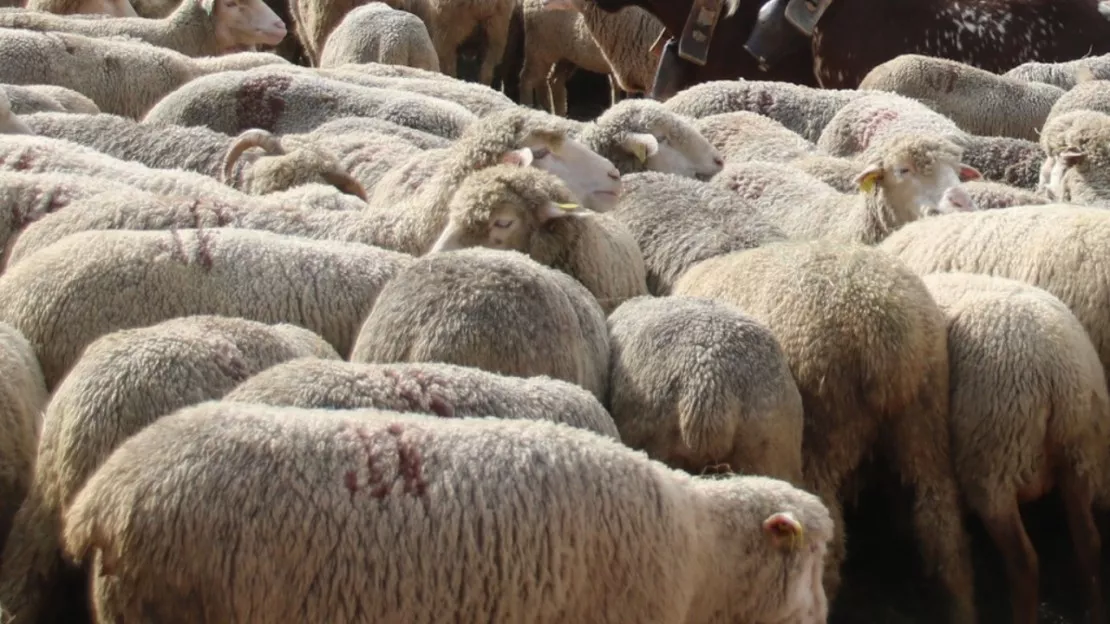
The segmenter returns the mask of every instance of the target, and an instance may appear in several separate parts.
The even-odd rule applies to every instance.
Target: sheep
[[[1038,569],[1036,553],[1024,529],[1019,504],[1036,500],[1058,486],[1062,494],[1083,585],[1093,623],[1103,621],[1099,587],[1099,553],[1101,540],[1090,509],[1105,468],[1105,441],[1110,434],[1110,398],[1100,359],[1082,325],[1059,299],[1040,289],[1018,281],[964,273],[939,273],[922,276],[925,284],[947,319],[951,377],[950,423],[953,455],[963,495],[970,509],[980,517],[1006,563],[1014,621],[1036,621],[1038,610]]]
[[[505,95],[486,86],[459,80],[446,80],[407,76],[383,76],[365,73],[366,64],[345,64],[335,67],[329,67],[316,70],[316,74],[325,78],[338,80],[365,87],[390,89],[427,96],[456,103],[479,117],[508,108],[515,107],[515,103]]]
[[[849,157],[861,154],[874,144],[888,140],[895,136],[920,135],[949,140],[961,147],[965,147],[966,133],[951,120],[914,99],[891,93],[860,91],[865,94],[846,103],[832,117],[816,142],[818,149],[829,155]]]
[[[314,133],[298,135],[285,135],[287,139],[302,140],[311,145],[315,145],[335,156],[339,164],[366,189],[373,189],[392,171],[426,154],[425,150],[397,136],[383,133],[369,133],[362,132],[348,134],[341,137],[319,135]]]
[[[462,181],[473,172],[498,164],[508,164],[542,169],[560,177],[585,207],[600,212],[607,211],[617,202],[621,191],[621,175],[611,162],[569,137],[560,120],[553,116],[519,107],[482,117],[469,127],[463,136],[448,148],[418,154],[383,177],[373,190],[369,200],[370,206],[383,207],[406,203],[405,210],[390,210],[401,227],[394,230],[395,241],[390,247],[413,254],[423,254],[434,242],[447,221],[449,200]]]
[[[534,94],[539,91],[539,107],[563,118],[567,113],[567,96],[566,83],[575,66],[596,73],[609,75],[610,89],[609,105],[616,104],[619,100],[617,81],[611,74],[611,68],[591,34],[582,15],[572,11],[549,11],[543,0],[522,0],[519,4],[522,16],[525,45],[520,78],[520,105],[532,107],[535,103]]]
[[[91,18],[112,17],[125,18],[138,16],[131,2],[124,0],[26,0],[25,8],[29,10],[65,15],[77,15]],[[22,0],[5,0],[0,6],[18,7],[23,6]]]
[[[6,93],[0,91],[0,134],[35,134],[21,118],[21,117],[13,112]]]
[[[385,282],[412,260],[409,256],[364,245],[314,241],[245,229],[226,228],[209,230],[185,229],[172,232],[118,231],[95,231],[72,234],[8,267],[0,279],[0,319],[18,328],[34,344],[49,388],[53,388],[91,341],[109,331],[147,325],[186,314],[221,314],[265,322],[288,322],[314,330],[344,355],[348,353],[361,324]]]
[[[91,565],[99,620],[129,619],[140,612],[159,621],[277,621],[292,615],[312,621],[436,621],[448,607],[460,621],[599,622],[655,621],[667,624],[777,621],[816,624],[828,616],[820,569],[833,528],[827,511],[816,497],[779,480],[762,477],[695,478],[657,463],[613,440],[563,424],[537,420],[441,419],[377,410],[332,411],[212,401],[167,415],[120,446],[83,488],[65,515],[64,549],[70,559]],[[236,560],[265,567],[229,569],[222,534],[239,536]],[[440,574],[444,560],[456,563],[451,575]],[[186,481],[174,476],[181,469],[194,476]]]
[[[177,194],[228,200],[244,199],[248,196],[214,179],[198,173],[176,170],[151,169],[139,163],[119,160],[90,148],[66,140],[30,135],[0,135],[0,171],[35,173],[64,173],[100,177],[157,193]]]
[[[195,78],[209,73],[275,63],[286,62],[273,54],[239,53],[218,57],[194,59],[171,50],[144,43],[107,38],[103,39],[63,33],[43,33],[26,30],[0,28],[0,83],[23,85],[49,84],[73,90],[91,99],[104,112],[139,119],[161,98]]]
[[[135,193],[136,189],[127,185],[95,177],[64,174],[35,174],[0,171],[0,251],[6,249],[11,238],[32,222],[47,214],[87,197],[106,192]]]
[[[608,338],[604,314],[599,304],[583,285],[560,271],[541,265],[519,252],[472,248],[418,257],[382,288],[380,295],[363,324],[348,359],[357,362],[415,362],[430,361],[477,367],[491,372],[522,377],[544,375],[578,384],[603,401],[608,387]]]
[[[540,0],[544,12],[574,11],[579,13],[595,44],[609,67],[607,71],[620,89],[629,93],[648,93],[654,81],[658,60],[651,50],[663,27],[662,23],[648,11],[640,7],[631,6],[614,13],[607,12],[590,3],[576,0]]]
[[[639,244],[645,261],[648,293],[659,296],[668,295],[679,276],[691,266],[707,258],[761,245],[771,241],[786,239],[783,231],[763,216],[754,205],[747,203],[735,193],[716,186],[669,174],[649,172],[624,176],[621,198],[612,216],[627,227]]]
[[[841,501],[866,456],[881,448],[905,484],[914,486],[914,523],[925,568],[939,578],[950,599],[950,622],[976,622],[971,564],[951,458],[947,424],[949,375],[944,317],[919,277],[890,255],[866,245],[820,240],[767,243],[760,247],[704,260],[690,268],[676,283],[673,294],[711,298],[733,306],[769,328],[781,345],[803,400],[806,421],[803,439],[804,477],[807,489],[819,495],[830,510],[837,530],[825,574],[826,590],[833,600],[840,582],[839,567],[845,554]]]
[[[936,213],[941,214],[957,211],[997,209],[1015,206],[1049,204],[1050,200],[1039,194],[1023,189],[996,182],[981,180],[971,180],[946,191],[939,204]]]
[[[0,321],[0,420],[3,424],[3,435],[0,440],[0,549],[8,541],[13,519],[31,488],[42,412],[49,398],[39,364],[27,339],[11,325]]]
[[[765,475],[800,485],[802,478],[803,405],[782,349],[768,328],[726,305],[700,297],[634,297],[609,315],[611,385],[607,402],[623,442],[673,467],[699,473],[722,463],[735,473]]]
[[[349,137],[353,134],[361,134],[370,133],[378,135],[387,135],[414,145],[423,150],[448,147],[452,142],[443,137],[384,120],[371,118],[355,117],[344,117],[327,122],[317,127],[308,133],[294,136],[307,139],[320,139]]]
[[[894,93],[914,99],[952,120],[967,133],[985,136],[999,136],[1035,141],[1053,105],[1066,92],[1059,87],[1001,76],[987,70],[953,60],[913,54],[902,54],[871,69],[860,83],[859,89]]]
[[[1110,368],[1110,320],[1105,303],[1110,297],[1100,250],[1110,245],[1110,215],[1104,209],[1062,204],[1047,204],[945,215],[908,224],[882,242],[879,248],[895,256],[919,274],[943,270],[979,273],[1023,281],[1047,291],[1065,303],[1087,330],[1104,366]]]
[[[54,206],[24,215],[16,224],[23,228],[8,245],[7,266],[12,265],[71,234],[95,230],[159,230],[210,228],[232,228],[260,230],[310,239],[368,244],[388,243],[389,215],[372,213],[364,210],[322,209],[314,205],[306,207],[279,203],[222,201],[178,196],[162,196],[135,189],[115,190],[74,197],[67,184],[61,184],[60,195],[69,201],[64,210],[57,210]]]
[[[470,367],[427,362],[391,364],[355,363],[301,357],[256,374],[223,397],[222,401],[308,408],[345,409],[371,408],[449,418],[468,417],[490,417],[510,419],[548,420],[595,432],[618,441],[619,434],[611,416],[593,395],[575,384],[543,376],[524,378],[500,375]]]
[[[485,49],[478,73],[478,82],[489,87],[492,83],[495,70],[504,57],[515,4],[515,0],[486,0],[479,2],[460,0],[387,0],[389,6],[417,15],[426,25],[439,58],[440,71],[450,77],[457,77],[458,48],[479,27],[485,36]]]
[[[1044,127],[1041,139],[1042,148],[1047,156],[1045,165],[1046,177],[1040,188],[1051,200],[1101,207],[1110,207],[1110,175],[1106,163],[1110,161],[1110,114],[1089,110],[1074,110],[1052,118]]]
[[[175,410],[207,400],[218,399],[255,374],[293,358],[325,358],[338,361],[337,352],[320,337],[303,328],[285,324],[270,325],[239,318],[200,315],[172,319],[154,325],[109,333],[93,341],[62,383],[58,385],[46,409],[38,458],[27,502],[16,517],[13,535],[0,566],[0,600],[22,621],[42,621],[44,613],[58,609],[67,599],[63,584],[75,573],[65,569],[59,553],[62,513],[95,471],[123,441]]]
[[[241,46],[276,45],[286,36],[286,24],[261,0],[182,0],[176,10],[164,19],[149,19],[137,17],[101,19],[83,19],[37,11],[0,11],[0,27],[48,32],[62,32],[92,37],[99,37],[124,35],[161,47],[177,51],[187,56],[212,56],[235,50]]]
[[[373,62],[409,66],[439,72],[439,60],[424,23],[415,15],[392,9],[382,2],[372,2],[353,9],[347,13],[327,38],[319,54],[318,65],[322,67],[332,67],[348,63],[362,63]]]
[[[873,245],[907,222],[926,216],[928,212],[937,210],[945,193],[965,180],[981,178],[978,171],[961,162],[961,149],[945,139],[929,139],[912,135],[898,137],[873,147],[855,181],[861,193],[845,194],[815,178],[786,164],[755,161],[728,165],[712,182],[738,193],[745,201],[758,206],[758,210],[792,239],[827,237]]]
[[[724,161],[717,149],[708,142],[689,121],[667,110],[661,103],[648,99],[624,100],[611,107],[575,134],[575,138],[595,152],[608,159],[623,174],[647,171],[657,171],[708,180],[721,171]]]
[[[678,114],[698,118],[729,112],[748,111],[771,118],[810,142],[817,142],[826,126],[843,106],[853,100],[867,96],[863,91],[843,89],[818,89],[782,82],[738,80],[719,80],[702,83],[685,89],[665,102],[665,107]]]
[[[773,119],[749,111],[736,111],[705,116],[695,121],[694,126],[722,155],[726,163],[756,160],[772,162],[784,162],[808,156],[815,151],[816,146]]]
[[[365,116],[388,120],[455,140],[476,117],[460,105],[443,100],[394,90],[362,87],[331,79],[263,68],[246,71],[230,71],[198,78],[159,101],[144,117],[144,123],[159,122],[190,126],[200,125],[225,134],[236,134],[253,127],[280,134],[307,132],[329,120],[350,116]]]
[[[0,85],[0,92],[4,93],[8,99],[12,112],[18,115],[24,115],[39,112],[60,112],[97,114],[100,110],[93,101],[77,92],[67,89],[50,85]]]
[[[1087,57],[1065,62],[1047,63],[1030,61],[1017,66],[1004,73],[1004,77],[1020,79],[1032,82],[1039,82],[1055,86],[1065,90],[1070,90],[1081,82],[1087,72],[1091,78],[1102,79],[1110,79],[1110,54]]]
[[[1028,190],[1033,190],[1037,188],[1041,168],[1044,163],[1045,155],[1038,143],[1028,140],[999,137],[972,136],[965,136],[961,142],[964,147],[964,161],[981,172],[984,179],[1012,185]]]
[[[561,270],[578,280],[593,294],[607,315],[626,299],[647,293],[644,260],[638,245],[627,229],[611,215],[580,210],[574,196],[558,178],[538,169],[498,165],[476,172],[465,179],[451,200],[446,225],[429,252],[436,253],[477,246],[516,251],[526,254],[539,263]]]
[[[87,115],[46,113],[28,116],[26,121],[35,134],[73,141],[122,160],[139,162],[151,168],[190,170],[218,179],[239,190],[253,194],[264,194],[311,182],[324,182],[365,199],[365,191],[336,160],[334,156],[314,147],[280,139],[263,130],[251,129],[234,138],[202,127],[186,127],[157,123],[139,123],[126,118],[107,114]],[[257,147],[262,151],[248,152]]]
[[[854,193],[860,190],[856,180],[863,171],[866,166],[857,159],[824,155],[817,153],[813,153],[788,161],[789,166],[816,178],[842,193]]]
[[[1089,80],[1076,85],[1056,101],[1049,114],[1045,124],[1066,113],[1078,110],[1085,110],[1110,113],[1110,105],[1106,102],[1110,96],[1110,78],[1100,80]]]

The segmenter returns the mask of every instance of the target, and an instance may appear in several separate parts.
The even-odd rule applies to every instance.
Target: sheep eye
[[[906,175],[910,173],[910,168],[906,167],[899,167],[895,169],[895,173],[900,176],[902,176]]]
[[[550,151],[548,148],[540,147],[542,148],[531,148],[532,153],[534,159],[542,159],[549,155]]]
[[[511,226],[513,222],[511,219],[499,219],[494,221],[493,226],[497,228],[507,228]]]

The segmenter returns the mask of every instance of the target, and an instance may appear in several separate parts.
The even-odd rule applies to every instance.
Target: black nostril
[[[724,162],[723,158],[722,158],[718,156],[714,157],[713,162],[718,166],[723,166]]]

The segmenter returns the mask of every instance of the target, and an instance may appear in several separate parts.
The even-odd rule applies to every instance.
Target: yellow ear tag
[[[876,182],[876,176],[868,176],[861,181],[859,185],[860,190],[865,193],[868,193],[875,188]]]
[[[635,143],[633,147],[633,153],[636,157],[641,163],[646,161],[647,157],[647,147],[640,143]]]
[[[576,210],[580,205],[573,203],[557,203],[556,205],[564,211],[569,212]]]

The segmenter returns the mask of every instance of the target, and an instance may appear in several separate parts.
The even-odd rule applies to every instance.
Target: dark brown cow
[[[1027,61],[1057,62],[1110,52],[1110,22],[1099,10],[1097,0],[834,0],[816,25],[809,50],[805,36],[782,20],[787,0],[770,0],[764,8],[760,30],[780,48],[770,57],[770,71],[761,71],[759,62],[745,48],[760,17],[759,0],[725,0],[709,38],[704,65],[680,57],[675,43],[687,27],[687,19],[707,4],[712,10],[715,0],[591,0],[604,10],[615,11],[630,5],[640,6],[661,20],[672,38],[661,58],[655,93],[661,100],[690,85],[711,80],[744,78],[813,84],[804,74],[814,73],[819,84],[827,88],[855,88],[870,69],[903,53],[914,53],[947,58],[1001,73]]]

